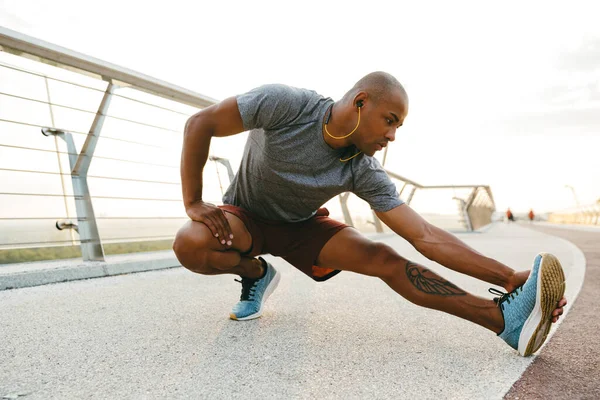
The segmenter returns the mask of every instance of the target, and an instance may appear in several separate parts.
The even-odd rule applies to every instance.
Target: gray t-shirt
[[[388,211],[402,204],[395,186],[381,166],[377,159],[361,154],[347,162],[341,162],[340,157],[346,158],[358,151],[354,146],[342,149],[333,149],[324,142],[322,125],[324,115],[333,101],[309,90],[290,87],[285,85],[275,84],[259,87],[237,97],[237,103],[245,129],[250,131],[239,170],[223,198],[223,203],[241,207],[264,219],[276,221],[298,222],[312,217],[325,202],[343,192],[352,192],[369,203],[372,209],[383,212]]]

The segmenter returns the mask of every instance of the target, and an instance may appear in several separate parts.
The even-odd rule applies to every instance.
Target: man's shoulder
[[[378,187],[382,184],[389,184],[391,180],[385,169],[376,157],[372,156],[363,155],[357,158],[353,166],[352,171],[354,177],[355,189],[360,190],[364,190],[368,188]]]
[[[267,95],[277,96],[276,97],[281,100],[288,100],[292,101],[297,100],[305,100],[313,98],[323,98],[324,96],[320,95],[315,91],[310,89],[302,88],[280,83],[267,83],[252,90],[262,92]]]
[[[248,130],[259,128],[267,130],[273,130],[290,125],[304,124],[317,119],[322,111],[324,97],[311,90],[299,88],[283,84],[267,84],[256,88],[237,97],[238,108],[244,122],[244,127]]]
[[[385,212],[404,203],[399,197],[396,186],[386,171],[377,158],[364,155],[363,157],[356,157],[360,159],[353,169],[354,175],[354,189],[351,191],[366,201],[370,204],[372,209],[376,211]]]
[[[357,167],[355,170],[357,172],[365,172],[369,170],[379,170],[385,172],[384,168],[379,161],[375,156],[369,156],[364,153],[361,157],[357,157],[356,163]]]

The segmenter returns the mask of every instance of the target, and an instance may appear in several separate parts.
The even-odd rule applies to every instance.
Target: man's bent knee
[[[173,243],[173,250],[180,263],[186,268],[197,273],[211,275],[215,273],[214,269],[209,265],[208,258],[209,252],[212,251],[209,241],[212,237],[209,229],[204,224],[192,221],[188,221],[178,232]]]

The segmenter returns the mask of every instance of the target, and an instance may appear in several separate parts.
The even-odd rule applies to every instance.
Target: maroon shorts
[[[270,221],[259,217],[242,208],[231,205],[222,205],[218,207],[236,216],[243,221],[252,238],[252,244],[251,249],[242,255],[253,257],[263,254],[269,254],[281,257],[298,269],[316,281],[325,281],[341,271],[315,266],[316,262],[322,248],[336,233],[349,226],[343,223],[329,218],[329,211],[325,208],[319,209],[315,215],[307,220],[293,223]]]

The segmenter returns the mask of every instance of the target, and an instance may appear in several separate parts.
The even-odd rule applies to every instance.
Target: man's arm
[[[235,97],[231,97],[218,104],[206,108],[189,118],[185,126],[180,170],[181,174],[183,199],[187,214],[193,220],[206,224],[220,241],[230,239],[231,229],[222,211],[213,205],[202,201],[202,181],[203,169],[208,158],[210,143],[212,136],[221,137],[228,136],[240,133],[244,131],[243,123]]]
[[[510,282],[514,274],[514,270],[490,258],[484,256],[470,247],[453,235],[429,223],[407,205],[403,204],[387,212],[376,212],[377,216],[391,229],[410,243],[424,256],[446,267],[502,287],[506,287],[506,282]]]

